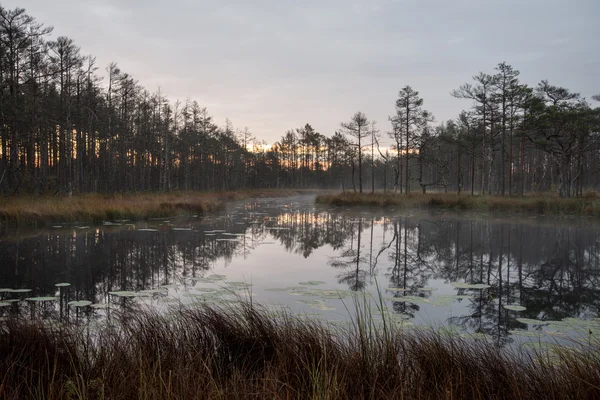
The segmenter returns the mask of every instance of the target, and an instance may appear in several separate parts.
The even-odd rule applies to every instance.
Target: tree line
[[[255,138],[248,129],[235,129],[228,119],[222,127],[217,125],[206,108],[191,100],[171,102],[162,91],[150,92],[112,62],[101,72],[93,55],[84,55],[72,39],[62,36],[51,40],[52,28],[38,22],[23,9],[6,10],[0,6],[0,189],[6,197],[18,193],[42,194],[49,193],[193,190],[228,190],[244,188],[332,188],[357,191],[394,190],[400,192],[438,190],[505,195],[522,195],[527,192],[555,190],[562,196],[583,195],[585,190],[598,189],[600,172],[600,108],[591,105],[578,94],[543,80],[535,88],[519,82],[519,71],[501,62],[492,74],[482,72],[450,94],[454,97],[471,101],[470,107],[454,119],[436,125],[418,92],[409,86],[400,89],[388,130],[381,133],[364,112],[358,111],[329,136],[319,133],[310,124],[286,131],[279,141],[269,146]]]

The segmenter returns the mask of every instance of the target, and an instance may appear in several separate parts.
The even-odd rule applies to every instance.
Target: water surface
[[[263,199],[232,203],[224,213],[208,217],[178,218],[138,222],[112,221],[99,226],[60,225],[41,231],[6,234],[0,241],[0,295],[4,300],[0,312],[26,318],[97,318],[107,311],[98,307],[111,303],[114,307],[145,303],[160,307],[178,300],[185,303],[233,301],[236,295],[252,296],[253,300],[338,324],[348,319],[348,308],[355,293],[380,293],[385,309],[395,322],[412,330],[424,326],[444,327],[452,332],[484,334],[500,346],[532,336],[537,340],[590,340],[599,324],[600,286],[600,225],[585,218],[496,215],[369,208],[347,209],[314,206],[314,197],[307,196],[282,199]],[[76,313],[67,303],[74,300],[89,300],[99,308],[83,307]],[[32,297],[57,297],[57,301],[27,301]],[[373,301],[373,313],[377,319],[379,310]],[[127,290],[126,297],[110,294]],[[69,287],[56,287],[56,283],[70,283]],[[526,308],[515,312],[512,305]],[[31,289],[20,294],[14,289]]]

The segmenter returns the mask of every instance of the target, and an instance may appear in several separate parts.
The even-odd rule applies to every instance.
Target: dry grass
[[[393,206],[410,208],[411,207],[425,207],[468,210],[519,212],[530,212],[537,213],[600,216],[600,200],[597,196],[587,195],[582,198],[562,198],[550,195],[530,195],[523,197],[478,196],[448,194],[413,194],[405,195],[393,193],[378,193],[372,194],[344,193],[335,195],[322,195],[317,197],[317,203],[341,206]]]
[[[0,397],[10,399],[40,398],[49,399],[242,399],[246,398],[263,399],[438,399],[585,399],[600,398],[600,349],[585,352],[572,350],[557,351],[552,358],[519,359],[516,355],[493,347],[485,342],[452,338],[433,333],[406,334],[399,330],[374,330],[366,319],[357,319],[350,330],[332,332],[316,322],[298,320],[286,315],[274,316],[246,302],[235,309],[206,306],[178,309],[167,315],[159,315],[150,311],[128,314],[89,333],[81,328],[50,327],[37,323],[9,320],[0,332]]]
[[[224,202],[243,199],[251,197],[274,197],[298,194],[295,190],[249,190],[230,192],[192,192],[146,193],[103,195],[97,194],[84,194],[71,197],[35,197],[29,196],[8,198],[0,201],[0,224],[15,226],[42,226],[50,223],[79,221],[84,222],[96,222],[124,219],[137,220],[158,217],[165,217],[177,215],[190,215],[218,211],[224,207]]]

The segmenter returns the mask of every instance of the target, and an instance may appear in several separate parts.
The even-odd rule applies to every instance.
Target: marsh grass
[[[229,192],[182,192],[160,193],[139,193],[106,195],[94,194],[83,194],[70,197],[62,196],[46,196],[36,197],[28,196],[7,198],[0,200],[0,224],[15,226],[41,226],[54,223],[73,222],[90,222],[97,223],[108,220],[140,220],[150,218],[168,217],[178,215],[192,215],[213,212],[223,209],[225,203],[229,201],[241,200],[253,197],[275,197],[295,195],[299,191],[285,190],[248,190]]]
[[[523,399],[540,398],[569,399],[600,398],[600,352],[568,350],[555,352],[552,357],[521,358],[513,353],[496,348],[491,343],[451,337],[430,332],[410,333],[397,328],[376,329],[370,312],[360,302],[349,330],[331,330],[315,320],[301,320],[285,313],[273,314],[257,305],[248,302],[233,306],[201,305],[197,307],[179,307],[161,315],[151,310],[122,315],[90,332],[87,328],[51,326],[36,322],[8,320],[0,331],[0,398],[89,399],[192,399],[203,398],[367,399],[424,398],[488,399]]]
[[[363,194],[347,192],[342,194],[330,194],[317,196],[316,203],[340,206],[376,206],[380,207],[391,206],[410,208],[417,208],[415,207],[484,211],[521,212],[545,214],[584,215],[595,216],[600,216],[600,198],[593,192],[580,198],[562,198],[547,194],[538,194],[521,197],[476,196],[449,194],[411,194],[407,195],[392,193],[363,193]]]

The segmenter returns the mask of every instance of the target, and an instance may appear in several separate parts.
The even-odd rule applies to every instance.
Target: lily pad
[[[55,287],[60,287],[58,288],[64,287],[68,287],[72,285],[70,283],[62,282],[63,283],[59,283],[55,284]]]
[[[327,283],[323,281],[306,281],[304,282],[299,282],[300,285],[311,286],[315,286],[325,284]]]
[[[311,306],[315,305],[319,305],[323,304],[324,306],[324,302],[321,300],[299,300],[295,302],[297,303],[311,305]]]
[[[14,293],[28,293],[32,291],[32,289],[10,289],[9,292]]]
[[[133,297],[137,296],[137,293],[132,291],[113,291],[108,293],[111,295],[113,295],[119,297]]]
[[[11,305],[11,304],[12,303],[3,301],[1,302],[0,303],[0,307],[7,307]]]
[[[167,295],[168,293],[168,291],[163,289],[149,289],[147,290],[142,290],[138,293],[144,294],[155,295]]]
[[[526,307],[521,306],[517,305],[505,305],[502,307],[508,310],[519,312],[527,310],[526,309]]]
[[[226,279],[226,277],[225,275],[213,274],[208,276],[205,278],[211,281],[218,281]]]
[[[334,307],[330,307],[324,304],[316,304],[310,306],[315,309],[327,311],[328,310],[335,310],[335,308]]]
[[[389,287],[385,290],[399,292],[404,292],[412,290],[409,288],[401,288]]]
[[[422,287],[424,288],[419,288],[416,290],[423,292],[430,292],[438,290],[438,288],[430,287]]]
[[[533,325],[548,325],[548,323],[549,322],[540,320],[525,318],[517,318],[516,320],[524,324]]]
[[[234,282],[227,281],[229,282],[224,282],[229,286],[240,288],[245,288],[250,287],[253,285],[248,283],[240,281],[232,281]]]
[[[77,300],[79,301],[74,301],[68,302],[68,306],[69,305],[73,307],[86,307],[91,305],[92,303],[91,301],[83,300]]]
[[[37,302],[54,301],[58,299],[57,298],[52,296],[49,296],[45,297],[35,297],[27,298],[24,300],[28,301]]]

